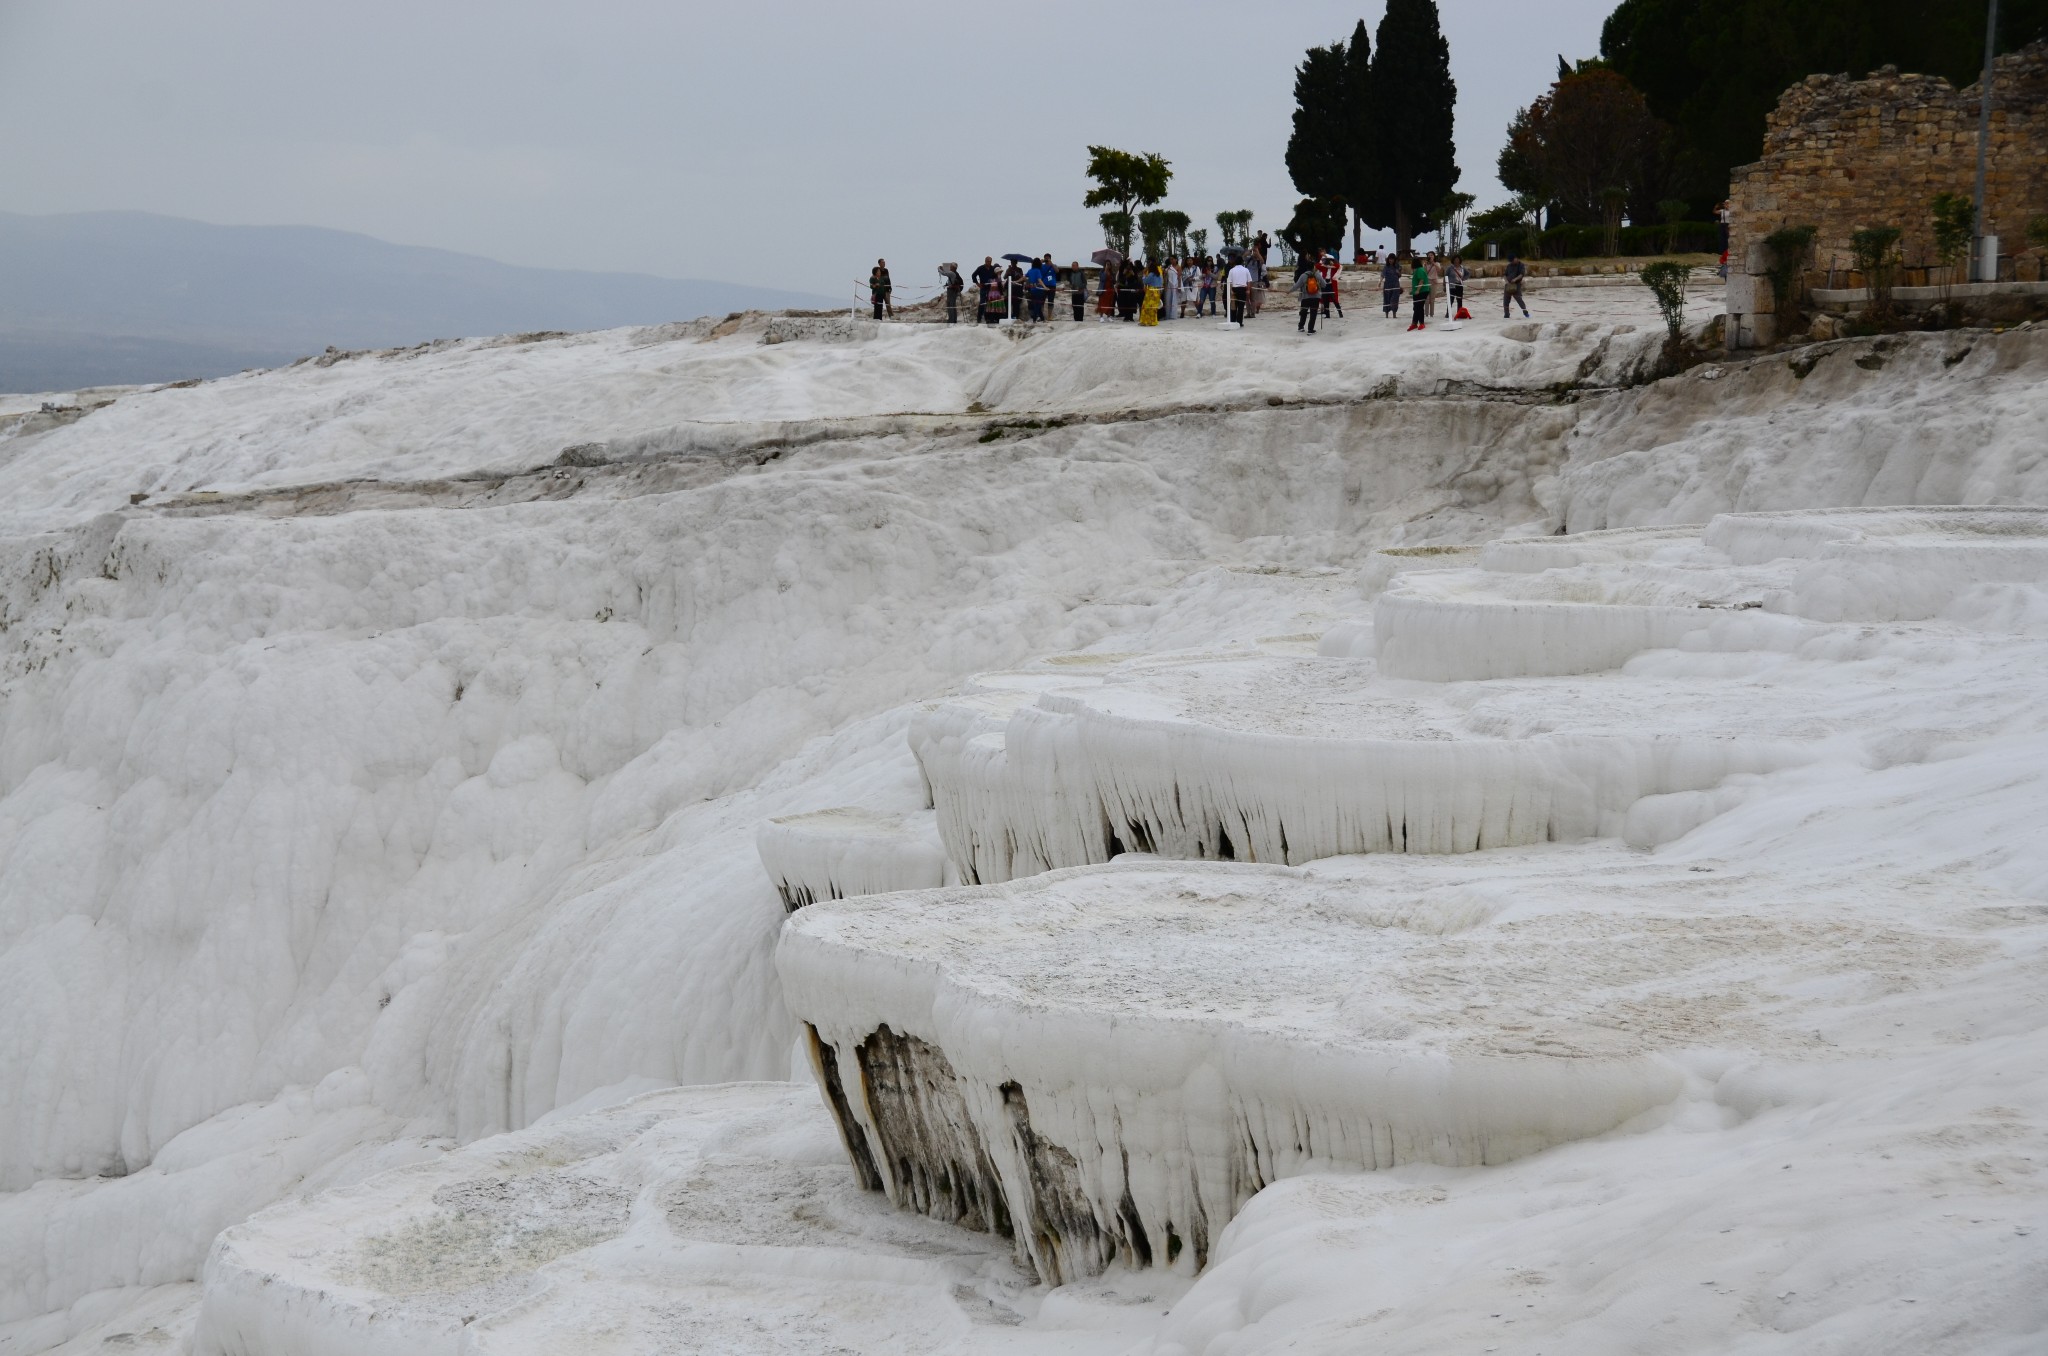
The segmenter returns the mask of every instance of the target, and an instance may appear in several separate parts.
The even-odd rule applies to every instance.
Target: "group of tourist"
[[[1264,261],[1246,252],[1244,260],[1194,255],[1142,260],[1109,260],[1093,271],[1074,260],[1062,269],[1049,255],[998,265],[992,255],[966,276],[951,262],[940,267],[946,323],[958,323],[963,306],[972,306],[972,320],[991,324],[1004,320],[1041,322],[1058,318],[1063,299],[1072,321],[1083,322],[1091,313],[1104,322],[1116,318],[1146,326],[1193,316],[1218,314],[1219,303],[1234,286],[1248,294],[1264,286]],[[869,281],[877,318],[889,312],[885,275],[878,274]],[[1256,301],[1249,295],[1237,299],[1256,310]],[[1231,277],[1240,271],[1246,276],[1234,284]]]
[[[1055,319],[1064,293],[1074,322],[1084,321],[1091,310],[1100,322],[1116,318],[1146,327],[1191,316],[1217,315],[1219,301],[1227,300],[1229,321],[1239,325],[1258,314],[1268,286],[1269,238],[1262,232],[1246,248],[1233,247],[1221,255],[1167,256],[1163,261],[1110,258],[1101,265],[1091,298],[1089,271],[1076,261],[1061,269],[1049,253],[1033,259],[1005,255],[1007,267],[997,266],[992,255],[965,277],[953,262],[940,266],[947,324],[958,323],[967,292],[973,290],[974,320],[988,324],[1026,319],[1034,323]],[[1443,257],[1432,251],[1403,260],[1391,251],[1380,265],[1384,317],[1398,316],[1405,277],[1412,304],[1410,331],[1425,329],[1441,297],[1450,316],[1469,319],[1464,303],[1469,273],[1458,253]],[[1315,334],[1318,321],[1342,315],[1340,261],[1334,251],[1300,255],[1291,285],[1298,302],[1298,332]],[[874,318],[893,317],[893,286],[885,260],[878,260],[868,282]],[[1503,317],[1519,304],[1525,318],[1529,313],[1522,293],[1528,267],[1512,254],[1503,277]]]

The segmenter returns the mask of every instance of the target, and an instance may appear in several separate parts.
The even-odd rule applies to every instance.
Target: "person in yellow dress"
[[[1139,323],[1144,326],[1158,326],[1163,296],[1163,277],[1156,265],[1148,263],[1147,270],[1143,278],[1143,292]]]

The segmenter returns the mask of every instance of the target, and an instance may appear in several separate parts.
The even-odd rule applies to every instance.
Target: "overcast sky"
[[[233,224],[316,224],[534,265],[740,280],[845,295],[877,255],[888,255],[900,284],[925,276],[938,260],[1017,250],[1078,257],[1101,242],[1091,214],[1080,206],[1087,143],[1164,153],[1176,170],[1168,202],[1208,225],[1217,211],[1248,206],[1267,227],[1283,224],[1296,198],[1283,164],[1294,66],[1306,46],[1345,37],[1360,16],[1376,27],[1385,0],[1107,4],[1059,0],[991,5],[948,0],[681,0],[341,0],[0,0],[0,211],[138,209]],[[1465,188],[1488,206],[1502,196],[1492,170],[1508,119],[1553,79],[1557,55],[1591,56],[1611,0],[1439,0],[1459,88],[1456,132]]]

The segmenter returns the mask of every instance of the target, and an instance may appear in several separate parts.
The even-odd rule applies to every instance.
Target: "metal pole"
[[[1974,198],[1975,225],[1973,253],[1977,260],[1977,280],[1996,281],[1996,258],[1986,261],[1983,256],[1989,231],[1986,210],[1988,160],[1998,16],[1998,0],[1989,0],[1984,65],[1981,80],[1980,123]]]

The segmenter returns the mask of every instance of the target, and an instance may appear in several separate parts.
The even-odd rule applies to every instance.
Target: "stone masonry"
[[[1897,226],[1903,231],[1901,250],[1907,267],[1934,263],[1929,201],[1939,192],[1973,193],[1980,103],[1979,84],[1958,92],[1943,78],[1899,73],[1889,65],[1856,82],[1839,75],[1813,75],[1786,91],[1768,120],[1762,160],[1732,171],[1730,261],[1736,274],[1748,272],[1753,246],[1782,225],[1816,226],[1815,266],[1849,268],[1852,232],[1867,226]],[[2026,229],[2033,217],[2048,215],[2048,42],[2037,42],[1996,60],[1986,220],[1982,227],[1999,236],[2002,255],[2027,252]]]

